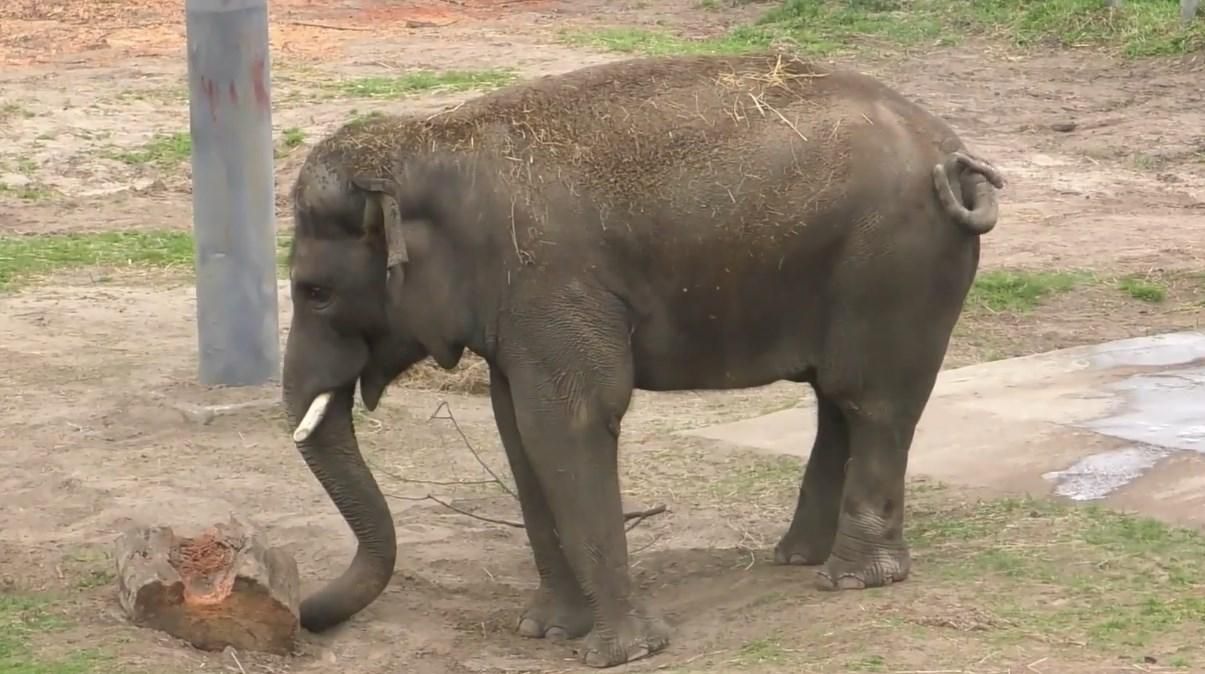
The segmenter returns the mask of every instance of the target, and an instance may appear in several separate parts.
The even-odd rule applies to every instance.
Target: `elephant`
[[[292,310],[281,383],[283,406],[300,453],[358,539],[357,551],[347,570],[301,604],[300,623],[317,632],[349,619],[380,596],[395,569],[397,546],[391,512],[358,448],[352,414],[356,384],[366,409],[375,409],[390,382],[427,357],[449,370],[470,350],[488,363],[493,414],[515,483],[540,585],[515,625],[525,637],[576,640],[583,663],[604,669],[664,650],[672,631],[636,593],[630,578],[617,464],[621,424],[634,391],[729,390],[786,381],[810,384],[817,400],[818,427],[792,519],[774,552],[779,564],[818,566],[813,580],[828,590],[872,588],[907,579],[912,561],[903,533],[906,466],[912,440],[978,269],[981,237],[996,226],[1004,178],[997,168],[968,149],[948,124],[873,77],[770,51],[743,55],[630,58],[512,84],[433,115],[384,115],[347,122],[312,147],[292,187],[294,235],[288,257]]]

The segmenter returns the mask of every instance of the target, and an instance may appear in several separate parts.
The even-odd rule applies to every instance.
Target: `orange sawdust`
[[[228,567],[233,555],[232,547],[223,539],[219,540],[216,529],[210,528],[194,539],[182,539],[178,546],[179,563],[178,570],[181,574],[206,576],[211,575]]]
[[[0,64],[9,66],[68,61],[93,66],[109,64],[131,57],[181,57],[186,40],[184,6],[180,0],[5,0],[0,3]],[[497,18],[509,13],[535,9],[549,4],[549,0],[432,0],[400,3],[393,0],[365,0],[358,9],[314,0],[274,0],[269,3],[269,36],[274,60],[282,56],[302,61],[323,60],[370,36],[373,40]]]
[[[389,24],[401,22],[411,27],[441,26],[469,19],[481,20],[498,18],[509,12],[535,9],[549,4],[548,0],[456,0],[452,2],[448,0],[436,0],[431,2],[375,3],[366,7],[358,13],[357,18],[373,22],[381,21]]]
[[[174,549],[172,564],[184,583],[184,603],[210,605],[222,602],[232,593],[235,577],[233,566],[235,547],[213,527],[193,539],[180,539]]]

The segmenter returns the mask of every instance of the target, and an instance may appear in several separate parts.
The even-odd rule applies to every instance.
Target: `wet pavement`
[[[917,431],[909,461],[909,475],[924,475],[946,482],[1010,493],[1048,494],[1077,501],[1101,501],[1183,524],[1205,525],[1205,332],[1181,332],[1074,348],[943,371]],[[807,457],[815,433],[815,410],[810,404],[760,417],[686,432],[736,446]]]

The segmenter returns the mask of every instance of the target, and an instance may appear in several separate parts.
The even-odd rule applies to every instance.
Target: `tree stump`
[[[126,531],[117,541],[116,560],[121,605],[134,624],[161,630],[204,650],[222,651],[225,647],[282,654],[290,653],[299,627],[300,580],[295,560],[279,548],[269,547],[264,536],[233,516],[229,522],[216,524],[194,537],[177,537],[170,527],[137,527]]]

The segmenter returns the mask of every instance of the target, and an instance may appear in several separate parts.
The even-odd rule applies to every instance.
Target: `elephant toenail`
[[[610,666],[611,664],[603,655],[603,654],[597,651],[591,651],[586,654],[584,661],[587,666],[598,668],[602,668]]]
[[[859,578],[851,574],[847,574],[840,577],[838,581],[838,585],[840,589],[865,589],[866,583]]]
[[[523,618],[520,622],[518,629],[521,636],[532,638],[539,638],[544,636],[545,632],[540,623],[532,618]]]

